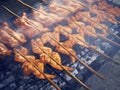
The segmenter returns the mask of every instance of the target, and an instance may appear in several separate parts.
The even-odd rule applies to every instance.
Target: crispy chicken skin
[[[73,70],[74,69],[66,66],[64,66],[62,65],[61,58],[60,58],[60,55],[57,52],[53,52],[50,54],[52,58],[49,57],[48,55],[45,54],[42,54],[40,55],[40,60],[41,60],[41,62],[43,62],[44,64],[48,64],[51,65],[54,68],[59,70],[63,70],[63,68],[60,67],[60,65],[64,67],[64,69],[66,69],[66,70]],[[58,62],[60,65],[57,64]],[[55,61],[57,61],[55,62]],[[54,61],[55,60],[55,61]],[[56,62],[57,62],[57,63]]]
[[[48,74],[44,73],[44,68],[44,64],[39,62],[39,60],[35,60],[31,58],[33,63],[35,64],[37,68],[34,67],[32,63],[28,62],[24,62],[22,66],[24,73],[25,76],[27,76],[31,74],[32,72],[37,78],[42,79],[46,79],[43,74],[42,74],[43,72],[46,76],[46,77],[51,79],[56,77],[53,75]],[[38,71],[38,69],[39,69],[39,70]],[[42,73],[41,73],[41,72],[42,72]]]
[[[35,56],[29,55],[28,56],[28,52],[27,48],[21,47],[20,49],[16,49],[19,50],[20,54],[19,52],[18,54],[18,52],[16,52],[15,50],[15,61],[20,62],[22,63],[22,67],[24,72],[24,75],[27,76],[31,74],[32,73],[38,78],[42,79],[46,79],[42,73],[43,73],[49,78],[52,79],[50,78],[55,78],[55,76],[53,75],[48,74],[44,73],[44,68],[44,63],[41,63],[39,59],[37,60],[36,61]],[[20,53],[24,55],[26,58],[23,57]],[[27,58],[27,60],[25,59]]]
[[[48,47],[43,46],[43,43],[42,45],[39,43],[42,43],[40,39],[36,39],[38,40],[33,40],[31,41],[32,51],[37,54],[41,54],[44,53],[45,52],[49,54],[50,53],[52,52],[52,49]],[[44,50],[44,52],[42,51]]]
[[[44,44],[48,42],[53,46],[57,46],[58,44],[56,42],[57,40],[58,43],[60,40],[59,33],[55,32],[48,32],[44,33],[41,37],[41,39]],[[56,41],[55,41],[50,37],[54,37],[56,40]]]
[[[0,55],[3,56],[10,55],[11,54],[11,50],[10,50],[2,43],[0,43]]]
[[[62,46],[59,45],[57,46],[56,49],[59,52],[63,54],[64,54],[69,56],[71,60],[74,63],[76,60],[74,56],[76,56],[76,54],[75,51],[72,48],[69,48],[69,47],[65,47],[66,49],[63,48],[64,47],[64,44],[62,42],[59,43],[62,45]],[[71,52],[69,53],[69,52]],[[63,46],[63,47],[62,46]],[[71,55],[72,54],[72,55]]]
[[[54,28],[54,32],[57,33],[62,34],[68,38],[71,33],[72,35],[72,29],[70,27],[66,26],[59,25]]]
[[[11,27],[9,27],[7,22],[3,22],[2,27],[2,29],[7,30],[7,32],[8,32],[20,42],[23,43],[27,42],[26,41],[26,40],[25,36],[21,33],[15,31],[11,29],[9,28]]]
[[[39,22],[43,24],[45,25],[43,26],[50,26],[54,24],[63,20],[64,18],[52,13],[45,12],[42,6],[38,9],[40,11],[37,11],[33,10],[32,16]]]
[[[75,11],[80,10],[84,8],[83,6],[73,1],[76,1],[74,0],[62,0],[66,5],[71,7],[75,9]]]
[[[1,42],[10,46],[11,47],[15,47],[19,45],[20,45],[19,41],[14,38],[5,31],[6,30],[0,29],[0,36],[1,34],[0,40]]]
[[[29,38],[31,38],[39,34],[40,33],[48,31],[48,29],[43,27],[43,25],[36,21],[31,19],[31,20],[27,18],[27,17],[26,13],[23,13],[23,16],[21,18],[19,17],[16,19],[14,23],[18,26],[19,30],[23,33]]]
[[[49,4],[48,8],[52,14],[53,13],[61,17],[65,17],[68,16],[70,14],[70,11],[66,10],[66,9],[64,9],[65,6],[61,5],[61,7],[60,7],[60,5],[58,6],[58,4],[54,1],[51,4]],[[63,7],[62,9],[61,7]],[[68,8],[66,7],[66,8]],[[62,12],[62,13],[61,13]]]

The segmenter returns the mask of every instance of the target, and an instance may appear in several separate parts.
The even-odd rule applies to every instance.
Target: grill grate
[[[3,90],[53,90],[54,88],[53,86],[49,84],[46,80],[41,80],[36,78],[35,76],[31,75],[29,77],[25,78],[22,72],[21,66],[20,64],[13,61],[14,57],[13,56],[15,55],[13,55],[10,57],[5,58],[6,60],[1,61],[0,66],[0,81],[1,81],[0,85],[0,89]],[[103,63],[104,65],[104,61],[105,62],[107,61],[101,57],[97,54],[89,49],[81,47],[82,46],[76,45],[73,48],[76,52],[78,56],[79,57],[85,62],[90,65],[93,69],[98,70]],[[59,85],[63,90],[70,89],[74,90],[76,87],[77,85],[78,89],[80,87],[72,78],[65,74],[65,72],[56,70],[51,67],[51,66],[48,65],[44,68],[48,68],[46,70],[46,72],[53,74],[57,76],[58,77],[52,80]],[[61,54],[63,62],[63,66],[64,65],[70,66],[75,68],[75,69],[72,73],[84,82],[93,74],[91,73],[83,67],[85,66],[83,66],[77,62],[73,64],[74,63],[70,63],[69,58],[66,56]],[[101,40],[101,39],[96,38],[95,40],[94,38],[94,44],[98,46],[99,46],[99,50],[105,53],[110,56],[113,56],[117,51],[118,53],[118,47],[114,45],[110,45],[110,44],[106,42]],[[120,36],[119,27],[119,26],[114,25],[108,23],[106,24],[110,25],[108,26],[113,28],[111,30],[116,34]],[[117,42],[113,37],[108,36],[110,39]],[[91,42],[92,38],[87,38],[87,41]],[[11,22],[13,18],[12,18],[7,21]],[[34,5],[37,6],[38,4],[38,3]],[[27,12],[29,13],[30,11],[28,10]],[[111,4],[113,4],[112,2]],[[119,41],[118,43],[120,43]]]

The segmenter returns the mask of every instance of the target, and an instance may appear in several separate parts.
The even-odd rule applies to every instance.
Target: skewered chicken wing
[[[80,27],[85,26],[85,23],[78,21],[77,21],[75,17],[70,17],[72,18],[69,18],[67,22],[68,22],[68,26],[71,28],[76,28]]]
[[[90,12],[96,14],[96,18],[95,16],[94,19],[91,20],[93,20],[97,22],[108,21],[114,24],[117,24],[117,20],[116,20],[114,15],[106,13],[104,12],[106,11],[99,10],[97,5],[95,5],[89,8],[89,10]],[[96,20],[97,20],[98,21],[96,21]]]
[[[10,50],[2,43],[0,43],[0,55],[4,57],[4,56],[9,55],[11,54],[11,50]]]
[[[0,28],[0,36],[1,34],[0,41],[4,44],[6,44],[10,46],[10,47],[14,47],[20,45],[20,42],[7,33],[6,31]]]
[[[40,62],[44,63],[44,64],[48,64],[51,65],[54,68],[59,70],[63,70],[63,68],[60,67],[60,65],[62,65],[64,67],[64,69],[66,69],[66,70],[73,70],[74,69],[66,66],[64,66],[62,65],[62,63],[61,63],[61,58],[60,58],[60,55],[57,52],[53,52],[50,54],[51,55],[51,57],[53,57],[53,58],[51,58],[48,55],[45,54],[42,54],[40,55],[40,59],[41,61]],[[56,64],[59,63],[60,65]],[[54,60],[56,60],[54,61]],[[55,61],[57,61],[55,62]],[[58,62],[56,63],[56,62]]]
[[[74,8],[76,10],[74,11],[80,10],[84,8],[83,6],[75,2],[73,1],[75,0],[62,0],[63,2],[69,6]]]
[[[22,67],[24,71],[24,75],[27,76],[31,74],[32,73],[38,78],[42,79],[46,79],[42,73],[41,75],[41,72],[45,74],[48,78],[53,79],[51,78],[55,78],[55,76],[53,75],[48,74],[44,73],[44,64],[39,62],[39,60],[34,60],[34,58],[32,62],[39,68],[39,70],[33,66],[30,62],[24,62],[22,66]],[[31,59],[32,59],[32,58],[31,57]]]
[[[98,7],[100,10],[104,10],[105,12],[109,14],[113,14],[115,16],[120,17],[120,11],[119,7],[114,7],[111,5],[107,4],[107,2],[105,1],[101,1],[103,2],[98,2]]]
[[[58,16],[54,14],[45,12],[42,6],[38,9],[40,11],[33,10],[32,16],[38,21],[46,26],[49,26],[54,24],[63,20],[63,18]]]
[[[35,40],[31,40],[32,51],[37,54],[41,54],[44,53],[45,52],[49,54],[50,53],[52,52],[52,49],[48,47],[43,46],[43,44],[40,44],[43,42],[39,39]],[[44,52],[42,51],[44,50]]]
[[[84,22],[88,22],[88,18],[91,18],[90,12],[86,11],[82,12],[77,12],[75,16],[76,20],[82,19]]]
[[[28,38],[31,38],[39,34],[40,33],[48,31],[48,29],[43,27],[43,25],[38,22],[37,22],[33,20],[28,19],[25,12],[24,14],[23,12],[23,16],[22,17],[18,17],[15,21],[15,24],[19,27],[21,32],[25,34]]]
[[[41,79],[46,79],[42,73],[43,73],[49,78],[55,78],[55,76],[53,75],[48,74],[44,73],[44,64],[38,61],[41,61],[39,60],[35,60],[35,57],[31,55],[26,55],[28,54],[28,50],[26,48],[22,47],[20,48],[22,49],[17,49],[21,52],[19,53],[18,52],[17,53],[15,49],[15,61],[23,63],[22,66],[25,76],[27,76],[31,74],[32,73],[37,77]],[[21,53],[27,58],[25,58],[20,54]]]
[[[26,59],[19,54],[19,53],[14,50],[15,54],[14,60],[17,62],[21,62],[22,63],[26,62]],[[28,49],[27,49],[23,47],[20,47],[22,48],[18,50],[23,54],[23,56],[24,54],[26,58],[31,59],[29,58],[34,58],[35,60],[35,57],[34,56],[28,55]]]
[[[83,31],[81,31],[81,34],[72,34],[70,38],[69,39],[72,43],[81,45],[81,46],[89,48],[88,47],[85,43],[87,42],[85,40]]]
[[[59,33],[55,32],[46,32],[48,33],[44,33],[41,37],[41,39],[44,45],[47,41],[48,42],[53,46],[57,46],[57,44],[54,40],[49,37],[54,36],[55,39],[57,39],[55,40],[59,42],[60,40]]]
[[[69,37],[69,35],[72,34],[72,29],[70,27],[66,26],[59,25],[55,27],[54,30],[55,33],[60,33],[67,37],[68,39]]]
[[[68,47],[65,47],[66,49],[63,48],[64,47],[64,44],[62,42],[59,43],[62,45],[62,46],[59,45],[56,47],[56,50],[61,53],[62,53],[69,56],[71,60],[74,63],[76,60],[74,56],[76,56],[76,54],[74,50]],[[69,53],[69,52],[71,52]],[[63,47],[62,46],[63,46]],[[71,55],[72,54],[72,55]]]
[[[56,5],[59,5],[54,2],[53,1],[50,5],[49,3],[48,9],[53,13],[61,17],[65,17],[69,15],[70,13],[71,12],[67,10]],[[62,13],[61,14],[61,12],[62,12]]]
[[[8,33],[10,34],[21,43],[25,43],[26,42],[26,38],[25,37],[22,33],[16,32],[13,30],[9,28],[11,27],[9,27],[7,22],[3,22],[2,27],[2,29],[7,30]]]

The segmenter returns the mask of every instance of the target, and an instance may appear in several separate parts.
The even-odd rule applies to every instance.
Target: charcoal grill
[[[54,87],[46,80],[41,80],[32,75],[30,75],[29,77],[25,77],[24,78],[23,71],[21,68],[21,64],[14,61],[14,55],[10,55],[12,56],[8,56],[5,58],[0,60],[0,90],[54,90]],[[95,70],[98,71],[103,64],[107,62],[107,60],[103,57],[102,57],[93,51],[89,49],[82,47],[79,45],[74,45],[73,49],[75,50],[78,56],[79,57],[91,67]],[[45,66],[46,70],[45,72],[56,75],[57,76],[55,79],[51,79],[63,90],[76,90],[82,87],[73,79],[64,72],[63,71],[59,71],[55,69],[48,65],[47,65]],[[70,63],[69,58],[65,55],[61,54],[62,62],[63,66],[64,65],[70,66],[76,69],[70,73],[74,74],[77,77],[84,82],[93,75],[93,74],[78,62],[74,63]],[[109,43],[105,41],[102,41],[102,39],[96,38],[95,39],[88,37],[86,37],[86,40],[90,43],[99,46],[99,51],[101,51],[108,55],[109,56],[113,57],[114,56],[116,52],[118,52],[120,48],[117,46]],[[21,13],[23,12],[27,12],[29,16],[31,14],[31,10],[28,8],[19,3],[15,0],[12,2],[9,0],[7,1],[1,0],[1,5],[4,5],[8,7],[12,10],[19,15],[23,14]],[[9,24],[11,28],[16,28],[16,27],[13,23],[16,17],[14,16],[13,16],[4,9],[1,6],[0,13],[1,11],[0,22],[1,24],[3,21],[7,21]],[[111,31],[119,36],[120,36],[119,24],[118,26],[117,26],[107,22],[105,22],[109,27]],[[42,5],[45,7],[48,5],[42,2],[43,1],[35,0],[29,0],[28,4],[35,7]],[[118,43],[120,43],[120,41],[119,41],[113,37],[112,38],[109,34],[108,37],[109,39]],[[108,0],[107,1],[108,3],[119,7],[119,6]],[[12,4],[15,5],[14,7],[19,5],[19,7],[15,7],[19,9],[18,10],[14,9],[12,5]],[[50,46],[49,42],[45,45],[48,46],[54,49],[54,47]],[[64,41],[65,39],[61,34],[61,40]],[[60,23],[65,25],[64,21]],[[15,1],[16,3],[16,5],[12,3]],[[29,45],[25,45],[25,46],[29,48]],[[89,42],[93,40],[95,41],[93,42]],[[119,22],[119,18],[117,18],[118,20]],[[11,3],[11,5],[8,4]],[[51,28],[54,26],[50,27]]]

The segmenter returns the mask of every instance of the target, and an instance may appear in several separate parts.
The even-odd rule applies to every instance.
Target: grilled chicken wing
[[[43,42],[39,39],[35,40],[33,40],[31,41],[32,51],[37,54],[41,54],[44,53],[45,52],[49,54],[50,53],[52,52],[52,49],[48,47],[43,46],[43,44],[40,44]],[[43,52],[43,51],[44,51],[44,52]]]
[[[65,47],[66,49],[63,48],[64,47],[64,44],[62,42],[59,43],[62,45],[62,46],[59,45],[56,47],[56,50],[61,53],[69,56],[71,60],[74,63],[76,60],[74,56],[76,56],[76,54],[74,50],[68,47]],[[63,46],[63,47],[62,46]],[[70,52],[70,53],[69,53]]]
[[[42,42],[45,44],[47,42],[48,42],[52,45],[55,46],[59,45],[51,38],[51,36],[55,38],[58,43],[60,40],[59,33],[55,32],[46,32],[48,33],[44,33],[41,37]]]
[[[28,19],[25,12],[24,14],[23,12],[23,16],[22,17],[18,17],[15,21],[15,23],[19,28],[19,30],[23,33],[29,38],[31,38],[39,34],[40,33],[48,31],[48,29],[43,27],[43,25],[36,21]]]
[[[36,65],[37,68],[36,69],[34,65],[33,67],[33,64],[29,62],[24,62],[22,66],[22,67],[24,71],[25,76],[27,76],[31,74],[32,72],[37,78],[42,79],[47,79],[43,76],[46,75],[46,77],[51,79],[56,77],[53,75],[48,74],[44,73],[44,64],[39,62],[39,60],[34,60],[34,58],[32,62]],[[44,74],[45,75],[42,74],[43,72]],[[32,58],[31,57],[31,59],[32,59]],[[41,72],[42,72],[42,73],[41,74]]]
[[[25,43],[26,42],[26,38],[25,37],[22,33],[16,32],[13,30],[9,28],[11,27],[9,27],[7,22],[3,22],[2,29],[6,30],[10,35],[11,33],[11,37],[12,36],[16,39],[21,43]]]
[[[22,66],[24,73],[25,76],[27,76],[31,74],[32,73],[37,77],[41,79],[46,79],[43,74],[44,74],[49,78],[55,78],[55,76],[53,75],[48,74],[44,73],[44,63],[39,62],[40,60],[39,59],[37,60],[36,61],[35,56],[29,55],[28,54],[28,50],[26,48],[22,47],[20,48],[22,49],[18,49],[20,53],[16,52],[16,49],[15,52],[15,61],[23,63]],[[24,57],[21,55],[22,53],[24,56]]]
[[[53,1],[50,5],[49,3],[48,9],[53,13],[61,17],[65,17],[69,15],[70,13],[70,11],[66,10],[66,9],[60,7],[65,7],[62,5],[63,6],[59,7],[61,5],[57,6],[59,5],[54,2]],[[67,8],[67,7],[66,6],[66,8]],[[62,13],[61,14],[61,12],[62,12]]]
[[[85,26],[85,23],[78,21],[77,21],[75,17],[70,17],[72,18],[69,18],[67,22],[69,27],[72,28],[76,28],[80,27]]]
[[[55,33],[59,33],[62,34],[68,38],[71,33],[72,35],[72,29],[70,27],[66,26],[59,25],[55,27],[54,30]]]
[[[14,47],[20,45],[19,41],[14,38],[5,31],[6,30],[0,29],[0,36],[1,34],[0,40],[1,42],[10,46],[10,47]]]
[[[33,10],[32,16],[38,21],[46,26],[49,26],[54,24],[63,20],[63,18],[54,14],[50,13],[44,11],[43,7],[42,6],[37,10],[39,11]]]
[[[49,57],[48,55],[45,54],[42,54],[40,55],[40,60],[41,60],[41,62],[43,62],[44,64],[48,64],[51,65],[54,68],[59,70],[63,70],[63,68],[60,67],[60,65],[64,67],[64,69],[66,69],[66,70],[73,70],[74,69],[66,66],[64,66],[62,65],[61,58],[60,58],[60,55],[57,52],[53,52],[50,55],[52,58]],[[59,63],[60,65],[56,64]],[[56,62],[58,62],[56,63]],[[56,62],[55,62],[56,61]]]
[[[2,43],[0,43],[0,55],[3,56],[10,55],[11,54],[11,50],[10,50]]]
[[[74,11],[80,10],[84,8],[83,6],[73,1],[76,1],[74,0],[62,0],[63,2],[69,6],[74,8],[76,10]]]

